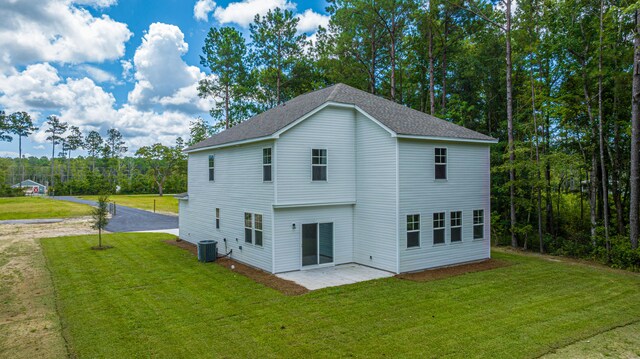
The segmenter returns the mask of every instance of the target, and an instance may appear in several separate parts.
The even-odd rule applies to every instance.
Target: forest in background
[[[211,75],[199,83],[199,96],[215,98],[216,104],[211,112],[212,122],[197,118],[191,123],[191,144],[303,93],[341,82],[500,139],[492,148],[492,229],[494,242],[542,252],[594,258],[614,266],[639,269],[638,230],[638,113],[640,109],[640,45],[637,4],[631,1],[593,0],[466,1],[460,0],[381,0],[375,1],[329,0],[330,25],[309,38],[295,30],[298,20],[289,10],[276,9],[256,18],[250,27],[249,40],[233,27],[215,27],[210,30],[202,50],[201,63]],[[179,140],[176,144],[157,144],[134,156],[102,150],[86,157],[72,158],[65,152],[55,160],[58,172],[48,169],[59,193],[75,191],[69,186],[74,180],[84,183],[77,191],[96,190],[91,181],[132,193],[145,192],[158,187],[158,179],[165,175],[164,189],[173,193],[186,188],[186,170]],[[0,162],[5,184],[10,173],[20,173],[17,159]],[[177,160],[168,173],[159,167],[166,155]],[[27,170],[46,166],[47,159],[29,159]],[[64,133],[50,140],[62,145]]]

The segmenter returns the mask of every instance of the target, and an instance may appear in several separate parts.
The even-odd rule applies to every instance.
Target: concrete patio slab
[[[324,267],[298,271],[275,274],[280,278],[292,281],[310,290],[315,290],[330,287],[356,283],[371,280],[389,277],[395,275],[389,272],[369,267],[351,263],[329,267]]]
[[[134,233],[164,233],[171,234],[177,236],[179,235],[179,229],[177,228],[171,228],[173,229],[168,229],[152,230],[134,231]]]

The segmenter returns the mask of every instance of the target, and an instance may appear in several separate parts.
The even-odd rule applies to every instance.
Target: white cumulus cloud
[[[218,6],[214,12],[214,18],[221,24],[227,24],[234,23],[244,28],[248,28],[249,24],[253,22],[256,14],[265,15],[270,10],[277,8],[292,10],[296,8],[295,4],[286,0],[244,0],[237,2],[231,2],[225,7]]]
[[[84,64],[77,67],[82,71],[86,73],[90,78],[99,83],[113,83],[117,82],[117,81],[114,75],[106,71],[94,66]]]
[[[194,6],[194,19],[202,21],[208,21],[209,13],[213,11],[216,7],[215,1],[211,0],[198,0]]]
[[[128,95],[128,100],[130,104],[142,109],[150,109],[157,105],[165,105],[184,112],[196,113],[206,111],[211,107],[209,101],[197,99],[197,85],[199,80],[206,76],[198,67],[187,65],[181,57],[188,51],[188,45],[184,40],[184,34],[177,26],[160,23],[155,23],[150,25],[148,32],[144,35],[142,43],[135,52],[133,63],[135,71],[134,77],[136,81],[134,88]],[[183,93],[188,93],[193,96],[186,97]]]
[[[188,123],[198,115],[207,112],[213,104],[213,100],[199,98],[197,94],[197,82],[205,76],[197,67],[187,65],[181,57],[189,49],[181,30],[176,26],[164,24],[152,24],[143,38],[132,62],[121,60],[123,71],[130,74],[135,82],[134,88],[129,94],[128,104],[118,105],[114,96],[99,85],[100,81],[109,79],[111,75],[89,64],[82,64],[76,67],[79,77],[62,77],[55,66],[46,62],[29,65],[20,71],[15,68],[5,72],[0,72],[0,107],[8,112],[27,111],[33,116],[40,128],[30,139],[38,145],[46,143],[46,116],[53,113],[71,125],[78,126],[84,132],[96,130],[104,135],[109,128],[118,128],[121,132],[132,152],[139,147],[157,142],[171,144],[177,136],[188,137]]]
[[[315,12],[311,9],[307,9],[304,13],[296,15],[299,20],[297,28],[299,32],[315,32],[319,25],[327,29],[329,22],[330,18],[329,16],[320,14]]]
[[[76,5],[79,3],[101,5],[114,4],[110,0],[76,2],[60,0],[0,0],[0,41],[2,52],[0,59],[0,70],[6,71],[12,67],[40,62],[78,63],[87,62],[99,62],[121,58],[124,54],[125,44],[132,35],[126,24],[118,22],[105,15],[95,17],[87,10]]]

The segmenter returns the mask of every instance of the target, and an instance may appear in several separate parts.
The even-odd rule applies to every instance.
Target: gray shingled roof
[[[344,84],[340,83],[326,88],[301,95],[283,104],[257,115],[250,119],[185,149],[188,151],[240,141],[254,139],[269,136],[290,124],[327,102],[332,102],[355,105],[399,135],[423,136],[488,141],[495,141],[494,138],[404,106],[383,98],[354,88]]]

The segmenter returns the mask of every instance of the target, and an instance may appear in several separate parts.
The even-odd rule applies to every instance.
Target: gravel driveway
[[[178,216],[164,215],[125,206],[117,205],[116,215],[112,217],[105,230],[112,232],[123,232],[152,231],[174,229],[178,229]],[[51,198],[85,204],[95,206],[97,202],[70,196],[56,196]]]

